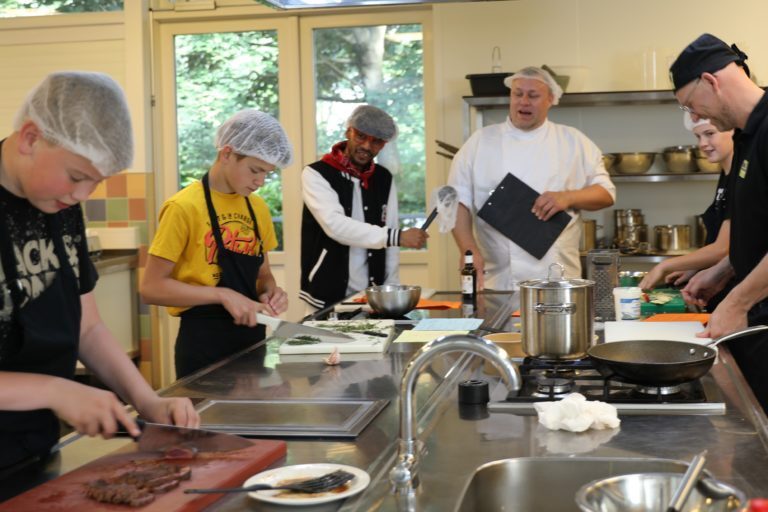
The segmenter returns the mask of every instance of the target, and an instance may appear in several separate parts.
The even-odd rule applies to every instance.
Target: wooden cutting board
[[[182,492],[186,488],[228,487],[241,485],[249,477],[259,472],[286,454],[286,442],[277,440],[254,440],[253,446],[236,451],[203,453],[188,461],[167,461],[173,463],[191,466],[191,480],[181,482],[180,486],[166,493],[157,495],[154,501],[143,507],[136,508],[125,505],[113,505],[100,503],[86,497],[84,488],[87,482],[101,478],[108,478],[135,462],[141,463],[161,459],[159,454],[135,452],[135,447],[131,446],[114,454],[108,455],[43,484],[0,504],[0,511],[7,512],[38,511],[55,512],[114,511],[139,512],[194,512],[202,509],[223,496],[219,494],[186,495]]]

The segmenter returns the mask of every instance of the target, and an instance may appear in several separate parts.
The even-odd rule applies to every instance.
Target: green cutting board
[[[653,291],[664,293],[673,296],[673,299],[662,305],[656,304],[649,302],[641,302],[641,316],[645,317],[660,313],[683,313],[687,311],[687,308],[680,291],[673,288],[659,288]]]

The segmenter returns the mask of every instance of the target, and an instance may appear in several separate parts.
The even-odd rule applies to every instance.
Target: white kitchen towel
[[[591,428],[597,429],[614,428],[618,427],[620,423],[617,413],[617,409],[612,405],[601,401],[589,401],[582,395],[578,393],[571,393],[559,401],[534,402],[534,407],[537,411],[540,424],[551,430],[565,430],[573,432],[583,432]]]

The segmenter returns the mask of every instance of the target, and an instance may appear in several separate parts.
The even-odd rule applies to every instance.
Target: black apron
[[[193,307],[181,313],[181,321],[175,347],[175,362],[177,378],[181,378],[251,346],[264,338],[266,333],[264,324],[253,327],[235,325],[232,316],[220,303]],[[258,253],[256,256],[236,253],[225,248],[221,235],[220,227],[212,200],[207,173],[202,180],[209,217],[216,244],[217,262],[221,270],[220,279],[216,287],[226,287],[242,294],[254,300],[258,300],[257,279],[260,268],[264,261],[263,248],[260,238],[256,216],[247,197],[244,198],[253,222],[255,236],[260,240]]]
[[[81,310],[80,294],[78,281],[71,266],[61,237],[62,229],[58,218],[54,215],[46,215],[46,226],[48,234],[53,241],[59,268],[53,280],[40,296],[22,305],[23,297],[11,241],[4,222],[0,222],[0,254],[3,270],[15,309],[15,319],[11,339],[21,340],[16,346],[5,350],[0,361],[0,371],[9,371],[45,374],[70,379],[74,378],[80,334]],[[29,466],[30,461],[45,459],[58,441],[60,433],[59,420],[49,408],[29,411],[0,411],[0,478],[11,473],[16,466]],[[56,323],[53,328],[50,322],[54,319]]]

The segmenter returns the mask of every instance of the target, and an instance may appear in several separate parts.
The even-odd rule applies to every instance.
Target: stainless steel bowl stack
[[[642,174],[649,170],[653,163],[656,153],[648,152],[630,152],[628,153],[615,153],[616,159],[613,168],[616,173],[629,175]]]
[[[683,473],[637,473],[607,478],[592,482],[582,487],[576,494],[576,502],[583,512],[656,512],[666,510],[683,477]],[[743,492],[733,487],[710,478],[702,478],[694,488],[685,503],[684,511],[720,512],[741,511],[747,504],[747,499]]]
[[[666,165],[667,171],[671,173],[686,173],[698,171],[698,167],[694,156],[694,146],[671,146],[663,149],[662,157]]]
[[[421,294],[421,287],[409,285],[380,285],[366,288],[365,291],[368,303],[375,313],[391,318],[402,316],[414,309],[418,302]]]

